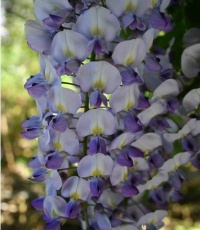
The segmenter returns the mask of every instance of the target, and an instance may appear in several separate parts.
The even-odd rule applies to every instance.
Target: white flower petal
[[[114,133],[115,127],[115,119],[113,115],[109,112],[105,110],[101,109],[92,109],[83,114],[79,119],[77,123],[76,128],[77,131],[79,136],[83,137],[87,136],[91,134],[96,135],[104,134],[107,135],[111,135]]]

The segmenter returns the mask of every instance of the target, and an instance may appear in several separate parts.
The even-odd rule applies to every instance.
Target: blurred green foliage
[[[28,94],[23,86],[29,76],[37,73],[39,69],[38,54],[30,49],[26,43],[24,32],[24,24],[27,19],[34,19],[34,12],[32,0],[6,0],[2,2],[2,6],[5,10],[6,21],[4,26],[8,34],[2,37],[2,49],[1,47],[2,61],[1,63],[2,71],[1,85],[2,89],[1,93],[2,101],[2,137],[1,141],[2,153],[2,228],[5,230],[19,230],[23,229],[38,230],[42,230],[43,224],[39,213],[29,206],[32,199],[43,195],[44,188],[40,184],[29,182],[27,178],[30,176],[31,172],[27,166],[28,159],[36,153],[37,149],[37,145],[36,141],[29,141],[24,139],[20,136],[21,128],[21,122],[28,117],[37,114],[34,100]],[[200,1],[196,0],[184,0],[181,8],[177,3],[169,9],[174,22],[174,30],[156,39],[156,43],[164,48],[168,47],[170,40],[174,37],[175,41],[172,47],[173,64],[176,70],[180,73],[180,58],[183,50],[182,41],[183,35],[188,28],[200,26],[199,19]],[[198,220],[199,216],[199,208],[200,202],[199,195],[200,191],[199,180],[199,173],[193,169],[188,176],[190,182],[186,182],[183,192],[186,198],[181,202],[171,206],[173,219],[166,220],[167,229],[184,230],[195,230],[200,229]],[[68,224],[68,229],[73,229]]]

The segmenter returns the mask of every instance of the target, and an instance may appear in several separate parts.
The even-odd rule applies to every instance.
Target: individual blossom
[[[109,10],[103,7],[99,6],[95,6],[90,8],[81,15],[80,16],[74,26],[73,25],[73,30],[78,32],[82,34],[89,39],[90,43],[89,42],[88,50],[91,52],[93,49],[96,54],[98,54],[102,51],[107,52],[106,42],[110,42],[114,40],[118,33],[120,29],[120,25],[117,18],[112,14],[111,14]]]
[[[200,44],[198,43],[196,44],[195,44],[186,48],[183,52],[181,58],[181,68],[184,75],[188,78],[192,78],[197,76],[200,70],[200,65],[199,61],[200,55]]]
[[[80,208],[80,202],[82,201],[86,201],[89,197],[90,195],[89,182],[83,179],[76,176],[72,176],[65,181],[62,187],[61,193],[63,197],[69,197],[70,199],[66,206],[66,216],[70,218],[74,218],[78,215]]]
[[[53,32],[59,29],[59,28],[65,21],[70,14],[73,8],[72,7],[69,3],[68,0],[63,2],[62,0],[55,1],[49,0],[51,1],[43,0],[36,0],[34,3],[35,8],[35,12],[36,16],[40,22],[45,28],[47,31],[52,32]]]
[[[102,109],[92,109],[83,114],[82,115],[79,119],[76,126],[76,129],[79,135],[79,136],[84,137],[92,134],[93,135],[99,135],[103,134],[107,135],[111,135],[114,133],[115,129],[115,121],[114,117],[109,111]]]
[[[71,30],[65,30],[58,32],[54,37],[51,47],[51,51],[53,59],[55,60],[57,64],[55,66],[59,75],[61,75],[65,73],[70,74],[73,72],[77,72],[79,66],[81,61],[84,61],[87,57],[89,53],[87,50],[88,40],[86,37],[79,33],[75,32]]]
[[[125,66],[129,66],[136,67],[143,61],[146,55],[146,47],[144,42],[141,38],[137,38],[132,40],[124,41],[120,42],[115,48],[113,52],[112,58],[115,64],[115,65],[120,64]]]

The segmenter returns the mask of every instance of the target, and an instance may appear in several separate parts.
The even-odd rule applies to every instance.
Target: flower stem
[[[81,87],[79,85],[72,83],[66,82],[62,82],[62,84],[66,84],[71,85],[78,87]]]
[[[89,95],[87,91],[85,94],[85,102],[84,109],[84,113],[88,111],[89,109]],[[83,154],[86,155],[87,155],[87,151],[88,147],[87,146],[88,139],[87,135],[84,139],[83,148]],[[96,56],[94,51],[93,50],[90,57],[90,61],[94,61],[95,60],[95,56]]]

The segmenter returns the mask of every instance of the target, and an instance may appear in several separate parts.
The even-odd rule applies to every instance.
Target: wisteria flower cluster
[[[25,84],[25,88],[36,101],[38,113],[22,122],[23,131],[22,135],[31,140],[37,138],[38,142],[38,153],[30,160],[29,165],[33,170],[30,180],[44,183],[46,188],[45,195],[32,201],[32,205],[38,210],[43,211],[43,217],[46,223],[45,230],[61,230],[61,225],[71,218],[76,218],[80,221],[82,229],[109,230],[128,230],[145,229],[150,230],[159,229],[163,224],[162,220],[167,215],[168,204],[172,201],[178,201],[182,198],[181,187],[186,177],[180,167],[190,161],[196,168],[200,169],[200,123],[198,119],[200,99],[200,88],[191,88],[190,82],[197,76],[200,70],[200,55],[199,30],[194,28],[186,33],[183,40],[185,48],[181,58],[183,76],[174,71],[169,57],[170,47],[166,51],[153,46],[154,39],[159,35],[160,31],[168,32],[173,29],[173,23],[166,10],[171,0],[34,0],[35,14],[38,21],[28,20],[25,25],[25,32],[27,41],[30,48],[39,53],[40,71],[29,78]]]

